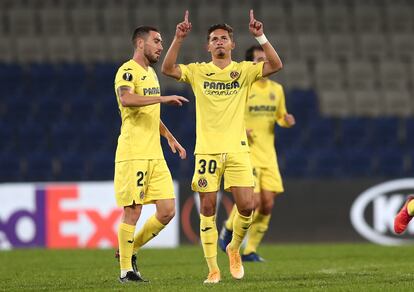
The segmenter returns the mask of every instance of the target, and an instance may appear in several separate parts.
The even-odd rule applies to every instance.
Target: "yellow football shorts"
[[[279,169],[277,163],[272,166],[266,167],[253,167],[253,173],[255,182],[254,193],[260,193],[262,189],[278,193],[278,194],[284,192],[284,189]]]
[[[224,186],[225,190],[229,190],[232,187],[254,187],[254,182],[253,173],[249,153],[246,152],[242,153],[207,154],[195,154],[195,169],[192,181],[192,190],[199,192],[212,192],[220,190],[221,180],[224,174]]]
[[[173,184],[171,175],[165,160],[163,159],[155,160],[129,160],[115,163],[115,167],[114,184],[116,201],[118,206],[129,206],[134,204],[148,204],[161,199],[170,199],[175,198]]]

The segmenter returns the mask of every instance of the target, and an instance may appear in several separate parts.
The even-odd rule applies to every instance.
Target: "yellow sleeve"
[[[192,84],[194,79],[193,77],[195,68],[196,70],[196,65],[195,63],[191,63],[187,65],[181,64],[179,64],[179,66],[181,70],[181,78],[177,81],[181,82],[185,82],[191,84]]]
[[[282,86],[280,85],[276,87],[275,86],[276,95],[280,97],[279,100],[279,104],[277,105],[277,109],[276,113],[275,120],[280,127],[289,127],[284,118],[287,113],[287,109],[286,108],[284,91]]]
[[[138,76],[137,72],[134,70],[127,70],[121,67],[118,71],[115,78],[115,89],[117,89],[122,86],[127,86],[131,88],[135,91],[135,81],[137,80]]]
[[[248,67],[247,70],[250,82],[253,83],[259,79],[260,79],[264,76],[262,74],[263,72],[263,66],[264,62],[255,63],[253,62],[246,62]]]

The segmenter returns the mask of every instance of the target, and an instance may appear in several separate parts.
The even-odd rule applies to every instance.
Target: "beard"
[[[153,65],[157,63],[159,59],[159,57],[157,56],[153,56],[152,58],[148,58],[149,61],[151,65]]]
[[[144,49],[144,55],[147,59],[151,65],[153,65],[157,63],[159,59],[159,55],[158,57],[155,53],[151,53],[151,51],[146,49],[145,51]]]
[[[217,58],[224,58],[226,54],[224,49],[219,49],[216,55]]]

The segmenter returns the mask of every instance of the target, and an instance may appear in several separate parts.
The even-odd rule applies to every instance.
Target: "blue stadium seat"
[[[398,148],[388,148],[390,149],[381,150],[377,152],[378,161],[377,170],[377,174],[380,176],[393,178],[400,177],[405,175],[409,175],[408,171],[408,167],[406,161],[408,158],[402,150]]]
[[[275,140],[276,146],[278,151],[282,152],[286,149],[290,149],[299,145],[302,141],[302,136],[306,136],[307,130],[307,128],[302,126],[299,121],[294,127],[290,128],[283,128],[276,126],[275,129]]]
[[[73,92],[74,88],[76,90],[80,88],[84,88],[89,82],[90,78],[86,73],[86,69],[85,65],[78,63],[73,63],[71,64],[61,64],[57,66],[56,71],[56,87],[60,89],[61,91],[66,92]]]
[[[337,120],[330,118],[318,118],[320,119],[310,120],[309,121],[308,129],[306,135],[303,140],[303,145],[307,147],[318,148],[322,146],[325,147],[333,147],[335,143],[336,135],[336,128]]]
[[[20,159],[14,152],[3,152],[1,153],[0,154],[0,182],[9,182],[22,181],[23,179],[22,174],[21,176]]]
[[[70,152],[76,150],[79,144],[80,134],[81,131],[66,121],[62,121],[57,123],[52,127],[50,139],[52,150],[52,152],[57,154],[66,152]]]
[[[10,124],[3,120],[0,120],[0,139],[1,143],[0,144],[2,144],[7,141],[11,141],[15,139],[16,137],[15,133],[15,129],[13,126],[13,124]]]
[[[61,155],[58,159],[60,167],[59,171],[55,178],[60,181],[75,181],[84,180],[86,177],[87,168],[86,170],[86,161],[84,156],[82,156],[81,152],[71,152],[69,153],[65,153]]]
[[[300,178],[305,177],[309,175],[309,158],[308,152],[304,149],[297,148],[290,149],[292,150],[286,152],[284,156],[279,156],[278,159],[281,160],[283,159],[285,162],[280,164],[280,170],[282,175],[287,177],[291,177]]]
[[[82,150],[89,151],[97,151],[101,149],[105,149],[109,145],[111,141],[111,137],[108,130],[100,123],[97,121],[92,121],[94,122],[84,125],[82,132],[78,134],[81,136],[80,141],[80,145]]]
[[[342,155],[337,148],[320,148],[310,153],[311,168],[310,175],[314,177],[336,177],[336,178],[344,176],[343,167],[343,159]]]
[[[113,92],[114,90],[114,83],[115,75],[119,66],[120,65],[109,63],[99,63],[101,64],[97,64],[93,67],[93,71],[92,75],[94,79],[94,89],[97,93],[102,94],[100,93]]]
[[[298,122],[303,124],[306,121],[314,117],[319,115],[318,102],[317,95],[313,89],[306,90],[302,90],[294,89],[286,92],[286,105],[288,112],[294,115],[298,121]]]
[[[23,71],[21,66],[17,64],[7,64],[1,63],[0,66],[0,84],[1,88],[17,88],[21,86],[24,81],[23,76]]]
[[[97,106],[96,113],[94,118],[98,119],[101,122],[108,128],[119,130],[121,122],[121,118],[119,112],[118,106],[115,95],[112,91],[109,95],[108,93],[97,96],[97,98],[99,101],[99,105]]]
[[[411,148],[414,147],[414,118],[409,118],[405,120],[405,131],[404,135],[405,139],[405,144],[407,148]]]
[[[87,179],[92,180],[113,180],[114,176],[114,168],[115,154],[114,152],[102,151],[103,152],[98,152],[92,155],[88,162],[89,166],[87,177]]]
[[[187,152],[187,159],[183,160],[180,161],[180,169],[178,177],[175,173],[172,173],[173,179],[184,179],[189,181],[191,180],[194,173],[195,157],[193,154],[193,151],[188,148],[186,148]]]
[[[28,79],[30,88],[35,92],[44,92],[49,90],[56,85],[56,69],[54,65],[46,63],[41,64],[37,63],[35,64],[31,64],[28,71]]]
[[[42,120],[42,124],[49,122],[51,125],[53,121],[55,122],[61,118],[64,112],[65,100],[60,98],[61,94],[58,92],[46,92],[42,96],[37,97],[37,102],[36,119]]]
[[[94,96],[86,91],[79,91],[81,92],[75,93],[68,98],[68,102],[70,107],[70,111],[69,118],[73,123],[84,123],[89,120],[92,120],[96,113]]]
[[[398,147],[401,143],[400,138],[400,123],[399,119],[392,117],[384,117],[382,118],[378,118],[373,120],[372,127],[372,131],[370,135],[369,142],[369,146],[372,148]]]
[[[27,154],[26,158],[27,168],[25,174],[25,180],[30,182],[43,181],[48,181],[53,180],[54,177],[53,160],[50,153],[43,151],[33,152]]]
[[[178,152],[175,154],[172,152],[170,147],[165,139],[162,139],[161,142],[162,148],[163,146],[163,151],[165,159],[167,162],[169,168],[172,173],[173,174],[177,175],[179,172],[180,164],[180,160],[181,160],[178,154]]]
[[[347,118],[342,120],[340,130],[341,128],[341,145],[345,148],[355,148],[353,149],[365,147],[369,142],[369,138],[371,135],[371,120],[366,118]]]
[[[33,99],[33,94],[31,97],[30,95],[24,96],[17,95],[8,99],[6,107],[6,112],[2,116],[2,120],[10,125],[17,125],[20,123],[24,123],[33,112],[33,102],[28,101],[29,96]]]
[[[19,126],[17,146],[18,151],[23,155],[32,152],[40,151],[42,149],[48,149],[47,138],[47,133],[40,126],[33,122],[29,122]]]
[[[375,156],[372,152],[372,149],[366,148],[368,149],[349,149],[345,151],[344,156],[344,176],[356,178],[373,176],[374,172],[374,160]]]

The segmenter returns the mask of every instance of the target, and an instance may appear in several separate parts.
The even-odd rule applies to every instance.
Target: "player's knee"
[[[167,208],[169,209],[162,210],[159,215],[160,218],[159,219],[160,222],[165,225],[167,224],[174,218],[175,214],[175,208]]]
[[[244,216],[250,216],[252,213],[254,209],[254,203],[252,200],[251,202],[247,201],[245,202],[239,206],[238,207],[237,205],[239,214],[243,215]]]
[[[205,203],[201,206],[200,207],[200,213],[207,217],[214,216],[215,214],[215,205],[210,202],[211,203]]]
[[[261,203],[260,195],[255,195],[254,202],[254,209],[256,209],[260,207]]]
[[[267,215],[271,213],[274,205],[274,201],[272,200],[266,200],[268,201],[263,201],[260,208],[260,213]]]
[[[123,222],[128,224],[131,225],[135,225],[137,222],[140,216],[141,210],[138,208],[132,209],[131,207],[131,209],[124,211]]]

